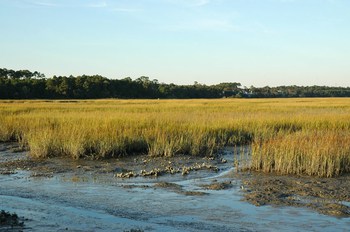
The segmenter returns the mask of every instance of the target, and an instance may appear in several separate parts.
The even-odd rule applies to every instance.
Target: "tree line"
[[[213,98],[233,97],[242,98],[262,98],[315,97],[350,97],[350,87],[305,86],[289,86],[269,87],[269,86],[258,88],[253,86],[249,87],[242,87],[239,82],[222,83],[214,85],[206,85],[195,82],[193,85],[181,85],[161,83],[154,79],[152,81],[149,77],[143,76],[133,80],[129,77],[122,79],[111,79],[98,75],[64,76],[54,76],[50,78],[46,78],[44,74],[36,71],[32,72],[28,70],[20,70],[16,71],[3,68],[0,68],[0,99],[87,99],[110,98],[133,99],[149,99],[164,98],[168,99]]]

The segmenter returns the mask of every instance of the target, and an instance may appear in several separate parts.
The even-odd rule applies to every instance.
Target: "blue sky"
[[[344,0],[0,0],[0,66],[6,68],[36,70],[45,73],[47,77],[58,75],[100,74],[109,78],[139,77],[143,75],[166,83],[191,84],[195,81],[206,84],[225,82],[239,82],[246,86],[313,85],[350,86],[350,0]]]

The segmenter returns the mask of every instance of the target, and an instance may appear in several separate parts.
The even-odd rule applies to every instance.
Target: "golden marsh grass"
[[[87,156],[95,158],[115,157],[145,152],[151,156],[171,156],[176,154],[197,155],[212,155],[224,146],[235,146],[251,144],[252,148],[251,168],[260,171],[288,174],[303,174],[323,176],[335,176],[350,171],[350,99],[345,98],[333,99],[228,99],[206,100],[110,100],[64,101],[0,101],[0,141],[15,140],[30,151],[30,156],[41,158],[53,156],[67,156],[76,159]]]

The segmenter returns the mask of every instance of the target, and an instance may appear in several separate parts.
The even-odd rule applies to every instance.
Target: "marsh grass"
[[[281,134],[271,139],[264,141],[256,141],[253,143],[252,162],[252,168],[259,171],[270,172],[277,172],[283,174],[295,174],[300,175],[304,174],[325,177],[337,176],[343,173],[350,172],[350,136],[348,131],[319,130],[321,131],[302,131],[295,133],[285,134]]]
[[[56,156],[66,156],[76,159],[87,157],[96,159],[131,155],[145,152],[151,156],[172,156],[177,154],[194,155],[215,155],[223,146],[250,147],[252,156],[249,162],[249,168],[260,171],[288,174],[302,174],[324,176],[335,176],[349,171],[350,139],[350,99],[241,99],[197,100],[105,100],[81,101],[0,101],[0,141],[17,141],[29,150],[32,157],[42,158]]]

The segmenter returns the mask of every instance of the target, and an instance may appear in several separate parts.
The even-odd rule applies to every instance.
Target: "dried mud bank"
[[[186,176],[191,173],[199,171],[207,171],[210,173],[217,173],[219,170],[218,165],[225,164],[227,160],[210,157],[197,157],[185,156],[163,157],[150,157],[146,155],[137,155],[137,156],[100,160],[91,160],[87,159],[73,160],[69,158],[60,157],[40,159],[33,159],[24,156],[25,152],[13,153],[13,150],[17,148],[17,144],[2,144],[0,150],[4,153],[0,158],[0,174],[5,175],[15,174],[19,170],[31,171],[31,177],[52,177],[56,174],[63,173],[74,173],[79,174],[88,173],[96,175],[101,174],[111,174],[117,179],[126,179],[138,177],[145,177],[154,178],[166,175],[171,175],[180,174]]]
[[[240,177],[242,180],[242,188],[245,193],[244,195],[245,200],[257,206],[269,205],[284,206],[306,207],[315,210],[320,213],[328,215],[343,217],[350,217],[350,175],[345,175],[335,178],[321,178],[305,176],[291,176],[267,174],[253,172],[249,173],[240,173]]]

